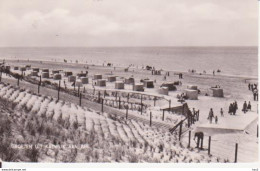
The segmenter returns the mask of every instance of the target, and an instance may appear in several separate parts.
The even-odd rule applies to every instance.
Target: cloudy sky
[[[0,0],[0,46],[257,46],[258,37],[258,4],[257,0]]]

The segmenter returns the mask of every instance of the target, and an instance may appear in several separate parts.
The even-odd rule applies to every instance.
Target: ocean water
[[[257,77],[258,73],[258,47],[98,47],[94,48],[78,47],[20,47],[18,48],[14,47],[10,48],[6,47],[2,47],[0,50],[0,59],[23,59],[49,61],[57,61],[61,62],[65,59],[69,62],[74,62],[77,60],[82,63],[97,64],[101,64],[109,62],[114,64],[114,66],[128,66],[132,64],[140,67],[148,65],[154,66],[158,69],[161,69],[175,71],[187,71],[190,69],[194,69],[198,72],[203,72],[204,70],[208,73],[212,73],[215,70],[219,69],[223,72],[220,74],[227,75],[246,76]]]

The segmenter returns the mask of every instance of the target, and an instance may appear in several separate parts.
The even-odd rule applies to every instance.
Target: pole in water
[[[209,136],[208,147],[208,155],[210,155],[211,142],[211,136]]]
[[[235,161],[233,162],[237,163],[237,159],[238,149],[238,143],[236,143],[235,148]]]

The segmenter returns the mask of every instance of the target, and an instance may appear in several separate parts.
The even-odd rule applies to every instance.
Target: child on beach
[[[218,122],[218,118],[219,117],[215,116],[215,124],[219,123]]]
[[[221,107],[220,113],[222,117],[224,117],[224,113],[222,108]]]

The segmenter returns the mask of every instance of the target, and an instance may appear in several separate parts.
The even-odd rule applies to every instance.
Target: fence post
[[[102,102],[101,109],[102,114],[104,110],[103,105],[103,99],[101,99],[101,104]]]
[[[208,147],[208,155],[210,155],[211,142],[211,136],[209,136]]]
[[[100,100],[100,91],[98,91],[98,103],[102,102]]]
[[[104,100],[106,95],[106,90],[104,90]]]
[[[183,121],[182,120],[180,124],[179,135],[179,142],[181,139],[182,129],[182,125]]]
[[[79,101],[79,105],[81,106],[82,94],[80,92]]]
[[[162,121],[164,121],[164,113],[165,115],[164,111],[165,112],[163,108],[163,112]]]
[[[235,161],[233,162],[237,163],[237,156],[238,152],[237,154],[238,150],[238,143],[236,143],[235,148]]]
[[[58,99],[59,101],[60,89],[60,81],[59,81],[58,94]]]
[[[119,97],[119,109],[121,109],[121,97]]]
[[[150,128],[152,124],[152,112],[150,112]]]
[[[17,80],[17,84],[19,87],[19,80],[20,76],[18,76]]]
[[[141,96],[141,116],[142,114],[143,105],[142,102],[142,94]]]
[[[85,92],[85,87],[84,85],[83,92],[84,94]]]
[[[169,100],[169,114],[171,110],[171,100]]]
[[[258,136],[258,129],[259,129],[257,124],[257,138]]]
[[[129,94],[128,92],[127,98],[127,102],[129,102]]]
[[[40,80],[38,86],[38,95],[40,93],[40,89],[41,81],[41,77],[40,75]]]
[[[126,109],[126,119],[128,119],[128,106]]]
[[[0,78],[0,83],[2,79],[2,69],[1,67]]]
[[[79,98],[80,90],[80,84],[78,87],[78,96]]]
[[[188,148],[190,148],[190,144],[191,136],[191,131],[189,131],[189,137]]]

